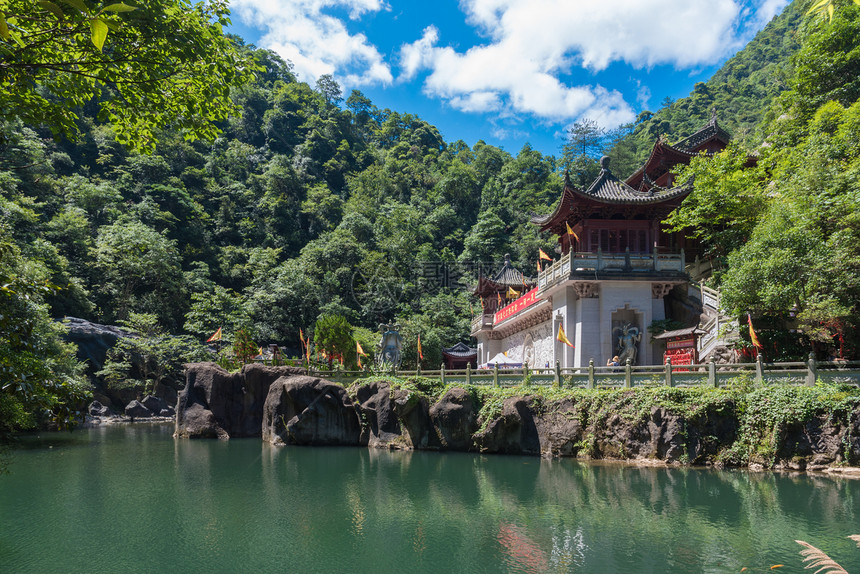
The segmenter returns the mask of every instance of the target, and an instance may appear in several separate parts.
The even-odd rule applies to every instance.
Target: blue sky
[[[558,155],[567,128],[579,119],[591,119],[608,128],[632,121],[641,110],[657,110],[666,96],[675,99],[688,95],[695,83],[706,79],[787,4],[788,0],[449,0],[414,1],[380,0],[231,0],[233,31],[259,47],[271,49],[292,62],[299,78],[313,84],[321,74],[333,74],[347,95],[354,89],[360,90],[379,107],[417,115],[437,127],[449,143],[461,139],[471,146],[481,139],[515,154],[527,143],[544,153]]]

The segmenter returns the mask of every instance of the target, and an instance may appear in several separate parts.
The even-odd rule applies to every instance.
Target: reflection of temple
[[[566,178],[560,199],[552,213],[531,219],[534,224],[557,235],[561,257],[540,271],[535,289],[507,262],[494,279],[482,279],[474,293],[483,297],[483,314],[473,321],[472,334],[478,341],[478,361],[481,365],[501,352],[538,368],[558,362],[564,367],[586,366],[591,358],[600,366],[615,355],[635,357],[634,364],[661,364],[663,346],[653,345],[647,331],[652,322],[667,318],[663,298],[676,286],[690,281],[685,269],[685,239],[682,233],[669,231],[660,223],[692,191],[689,184],[674,186],[671,168],[686,163],[699,152],[711,153],[724,149],[729,137],[717,124],[715,115],[702,129],[674,146],[659,139],[645,165],[623,182],[610,171],[609,158],[602,158],[600,176],[585,189],[578,189]],[[520,283],[522,291],[513,301],[504,301],[510,283]],[[574,348],[555,340],[561,325]],[[503,300],[501,309],[496,308],[499,299],[498,292]]]

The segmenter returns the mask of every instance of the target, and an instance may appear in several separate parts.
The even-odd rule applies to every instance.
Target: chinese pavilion
[[[682,232],[672,232],[661,223],[693,189],[688,181],[676,186],[671,171],[674,166],[687,163],[698,153],[712,154],[725,148],[730,136],[718,126],[715,113],[702,129],[673,146],[660,137],[645,164],[623,182],[611,172],[608,156],[601,159],[601,173],[588,187],[579,190],[566,176],[563,191],[552,213],[531,218],[533,223],[557,236],[561,258],[539,272],[535,286],[512,301],[505,300],[509,282],[526,283],[522,275],[511,268],[509,258],[496,278],[482,279],[474,293],[483,297],[483,314],[473,320],[472,335],[478,340],[478,363],[483,364],[502,351],[533,366],[544,367],[559,362],[562,367],[586,366],[591,358],[600,366],[615,355],[631,359],[633,364],[661,364],[662,346],[653,345],[646,329],[654,321],[666,319],[664,297],[676,286],[688,284],[685,249],[691,248]],[[556,341],[560,326],[575,347]]]

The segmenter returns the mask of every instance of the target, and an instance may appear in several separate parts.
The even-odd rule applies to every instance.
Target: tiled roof
[[[446,355],[458,357],[469,357],[473,356],[477,354],[477,348],[472,348],[461,342],[459,342],[453,346],[449,348],[443,348],[442,351]]]
[[[595,181],[585,190],[581,190],[572,185],[567,177],[562,195],[553,212],[546,215],[536,215],[531,218],[532,223],[543,226],[551,225],[554,220],[560,217],[564,218],[578,198],[582,198],[605,204],[655,204],[686,195],[692,189],[690,185],[686,185],[666,189],[657,188],[646,191],[640,191],[615,177],[609,169],[609,157],[604,157],[601,161],[601,172]]]
[[[700,335],[705,333],[705,331],[696,327],[688,327],[690,328],[678,329],[680,330],[667,331],[653,337],[655,339],[666,339],[683,336],[694,335]]]
[[[510,255],[506,254],[503,266],[495,276],[491,280],[500,285],[507,286],[522,287],[524,282],[527,286],[536,284],[536,280],[525,276],[523,273],[513,267],[510,260]]]
[[[641,204],[648,203],[658,203],[677,196],[682,195],[690,191],[690,187],[686,185],[658,191],[653,190],[645,192],[637,190],[616,178],[608,169],[608,160],[602,163],[603,168],[597,179],[585,190],[581,191],[574,188],[574,192],[579,195],[607,203],[637,203]]]

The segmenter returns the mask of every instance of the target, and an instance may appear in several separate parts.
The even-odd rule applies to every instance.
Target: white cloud
[[[425,94],[445,99],[456,108],[474,112],[506,110],[510,113],[526,113],[555,122],[581,118],[593,119],[608,127],[634,120],[634,111],[619,92],[607,90],[599,85],[566,85],[560,79],[576,68],[584,68],[596,74],[614,62],[623,62],[639,69],[668,64],[681,70],[714,64],[741,46],[747,39],[752,22],[762,22],[781,10],[788,0],[745,0],[757,5],[744,7],[735,0],[462,0],[460,4],[469,22],[487,38],[486,43],[461,51],[440,43],[441,32],[434,26],[427,27],[420,39],[402,47],[400,52],[401,80],[412,80],[423,71],[427,72],[424,82]],[[648,86],[639,86],[636,96],[639,105],[645,105],[651,96]]]
[[[388,9],[387,4],[382,0],[232,0],[231,7],[245,23],[265,31],[260,41],[261,46],[273,50],[283,57],[293,62],[296,73],[300,79],[312,83],[322,74],[333,74],[352,85],[373,84],[390,84],[393,79],[390,68],[374,45],[370,43],[364,34],[350,34],[343,21],[322,12],[327,8],[340,8],[348,11],[350,19],[357,20],[362,14]]]

